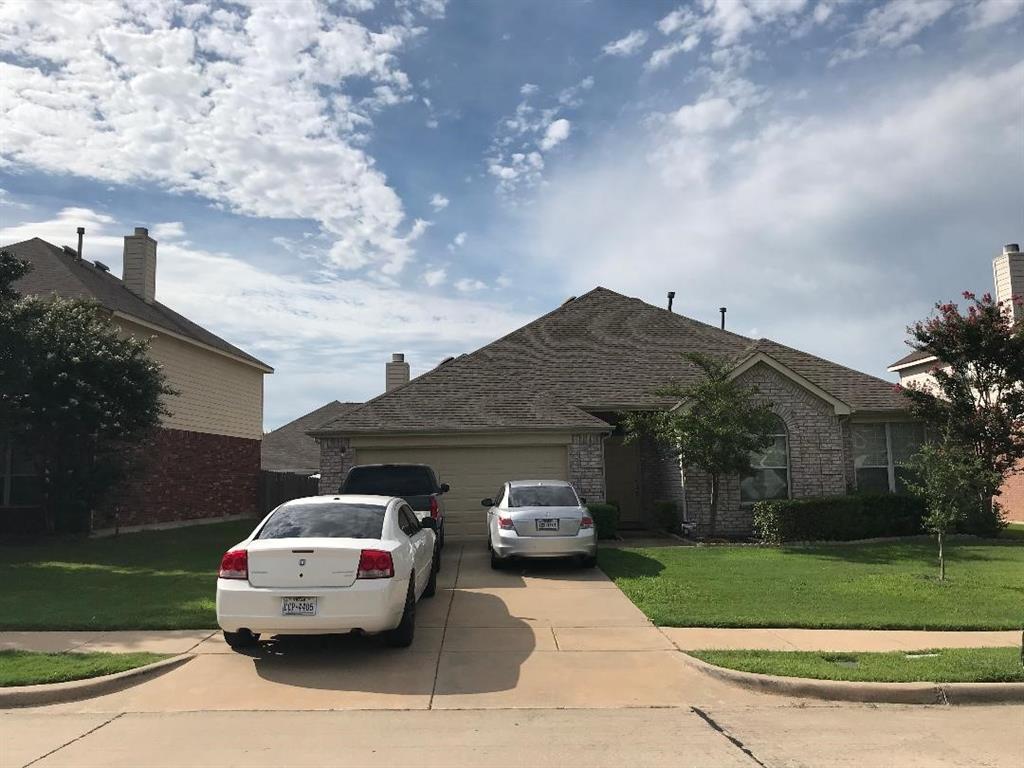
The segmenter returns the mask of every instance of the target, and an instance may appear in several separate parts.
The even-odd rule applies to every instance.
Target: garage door
[[[480,504],[481,499],[493,496],[504,482],[515,479],[567,479],[567,451],[565,446],[541,446],[489,447],[356,448],[356,459],[359,464],[382,463],[425,463],[433,467],[442,481],[448,483],[452,488],[445,498],[447,514],[446,534],[453,536],[483,537],[485,532],[485,511]]]

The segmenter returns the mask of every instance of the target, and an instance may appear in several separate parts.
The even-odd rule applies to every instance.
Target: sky
[[[724,305],[730,330],[787,344],[892,380],[885,367],[906,352],[906,326],[964,290],[992,290],[991,260],[1005,243],[1024,240],[1024,64],[1020,61],[1024,0],[697,0],[693,2],[410,0],[223,2],[7,0],[0,5],[0,244],[34,237],[74,246],[77,226],[86,227],[84,254],[120,272],[122,237],[142,225],[158,240],[157,298],[277,369],[266,381],[265,427],[273,428],[334,399],[360,401],[381,393],[389,354],[404,351],[416,376],[451,355],[465,354],[598,285],[663,306],[667,290],[676,291],[675,311],[715,324]]]

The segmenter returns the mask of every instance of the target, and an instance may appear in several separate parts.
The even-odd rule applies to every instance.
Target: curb
[[[684,652],[680,652],[686,662],[713,678],[750,690],[784,696],[844,702],[949,705],[972,704],[1024,703],[1024,683],[1007,682],[979,683],[938,683],[924,682],[900,683],[837,681],[775,676],[729,669],[707,663]]]
[[[128,688],[169,671],[191,660],[196,655],[192,653],[186,653],[143,666],[110,675],[58,683],[0,688],[0,710],[11,708],[39,706],[77,701],[96,697]]]

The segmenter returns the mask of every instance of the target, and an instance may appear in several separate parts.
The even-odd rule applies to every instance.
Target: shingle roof
[[[934,356],[931,352],[915,350],[890,365],[889,368],[891,370],[895,368],[915,363],[934,359]]]
[[[110,311],[122,313],[196,341],[270,371],[269,366],[159,302],[148,303],[130,290],[115,276],[94,266],[93,262],[83,260],[40,238],[32,239],[1,247],[33,265],[33,269],[14,286],[21,294],[46,296],[54,293],[65,298],[80,298],[96,300]]]
[[[261,447],[261,467],[266,470],[281,471],[311,474],[319,472],[320,454],[318,445],[308,432],[360,406],[359,402],[340,402],[335,400],[280,427],[264,435]]]
[[[857,410],[905,410],[905,403],[888,382],[765,339],[755,341],[599,287],[475,352],[458,357],[324,425],[323,432],[337,434],[368,432],[483,431],[489,429],[602,429],[609,425],[591,412],[670,407],[673,400],[652,394],[658,388],[674,381],[685,384],[698,376],[696,368],[682,357],[683,352],[702,352],[738,362],[761,350]]]

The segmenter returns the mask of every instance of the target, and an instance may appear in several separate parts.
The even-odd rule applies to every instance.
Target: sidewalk
[[[722,649],[759,649],[766,650],[855,652],[920,650],[930,648],[1004,647],[1021,645],[1021,633],[1017,631],[948,631],[789,629],[675,628],[664,627],[659,629],[679,650]],[[131,652],[144,651],[169,654],[193,653],[230,653],[218,630],[159,630],[158,631],[0,632],[0,650],[24,650],[46,652]]]

